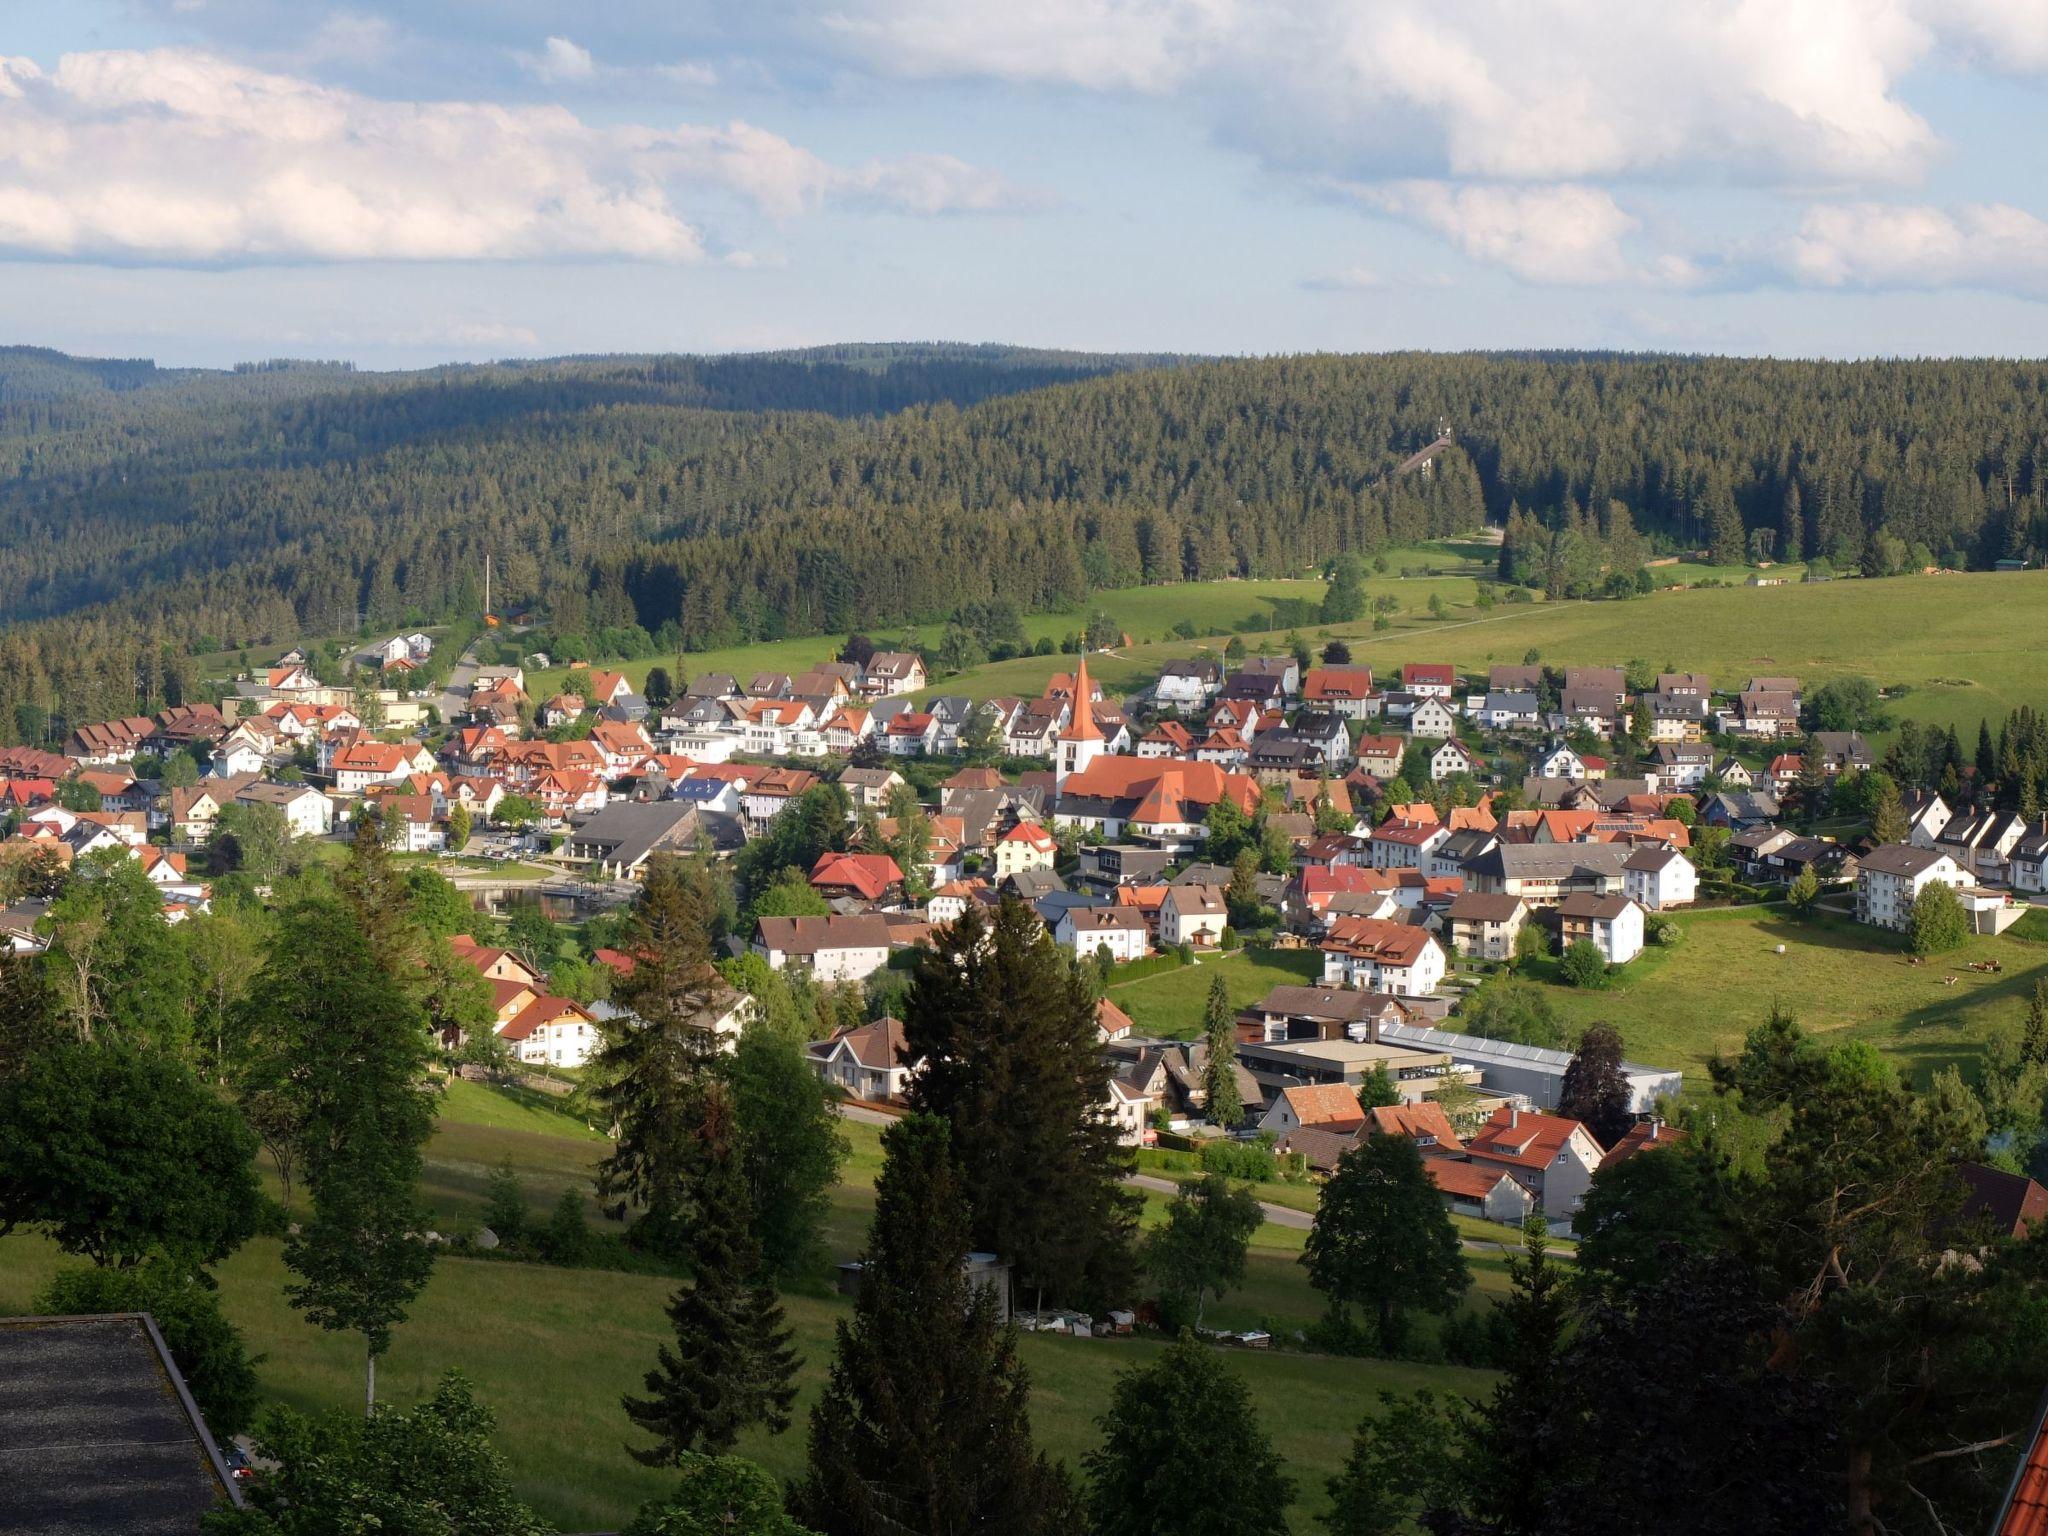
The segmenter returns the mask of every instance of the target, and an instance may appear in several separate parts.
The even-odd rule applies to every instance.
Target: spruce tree
[[[1098,1420],[1104,1443],[1087,1455],[1088,1506],[1093,1536],[1175,1536],[1192,1531],[1231,1536],[1285,1536],[1292,1488],[1243,1381],[1213,1350],[1187,1334],[1150,1364],[1119,1374],[1108,1411]]]
[[[1910,829],[1901,798],[1895,783],[1888,777],[1879,784],[1871,811],[1871,833],[1876,842],[1880,844],[1903,842],[1908,838]]]
[[[645,1465],[678,1465],[688,1452],[728,1452],[742,1431],[760,1423],[778,1434],[789,1426],[797,1365],[780,1303],[764,1269],[740,1160],[736,1119],[728,1091],[714,1083],[704,1094],[693,1218],[688,1229],[690,1276],[673,1294],[666,1311],[675,1333],[674,1347],[660,1346],[656,1368],[645,1375],[646,1398],[624,1397],[623,1408],[636,1426],[657,1438],[654,1447],[631,1451]]]
[[[1243,1117],[1243,1101],[1236,1079],[1237,1039],[1234,1013],[1230,1006],[1224,979],[1220,973],[1212,978],[1205,1012],[1204,1031],[1207,1054],[1204,1072],[1207,1113],[1212,1124],[1234,1130]]]
[[[915,1113],[885,1132],[874,1219],[851,1320],[838,1323],[835,1358],[826,1389],[810,1415],[808,1471],[791,1493],[791,1512],[824,1536],[959,1536],[982,1531],[1018,1536],[1059,1536],[1082,1527],[1064,1474],[1033,1448],[1027,1410],[1029,1381],[1017,1355],[1017,1333],[1001,1321],[996,1293],[969,1280],[962,1265],[970,1243],[966,1192],[944,1121]]]
[[[1556,1373],[1571,1313],[1568,1279],[1548,1257],[1548,1239],[1541,1214],[1532,1214],[1524,1225],[1524,1252],[1508,1257],[1511,1291],[1497,1311],[1499,1365],[1503,1374],[1488,1406],[1473,1420],[1473,1459],[1479,1468],[1476,1506],[1491,1530],[1513,1533],[1552,1529],[1556,1487],[1563,1470],[1554,1463],[1562,1386]]]
[[[907,1055],[925,1064],[911,1085],[912,1106],[947,1121],[969,1208],[971,1241],[1013,1264],[1022,1290],[1086,1305],[1121,1297],[1132,1277],[1137,1197],[1121,1185],[1133,1162],[1106,1110],[1109,1068],[1097,1046],[1094,1000],[1028,907],[1006,898],[991,920],[971,906],[959,921],[938,931],[917,965],[904,1008]]]
[[[617,1136],[599,1167],[596,1183],[600,1204],[614,1220],[637,1212],[629,1240],[646,1250],[678,1255],[687,1252],[686,1226],[700,1155],[706,1081],[710,1071],[713,1042],[702,1018],[722,983],[710,966],[709,905],[700,884],[678,859],[657,857],[622,940],[636,964],[617,986],[616,999],[627,1013],[613,1024],[595,1064],[596,1100],[610,1114]]]

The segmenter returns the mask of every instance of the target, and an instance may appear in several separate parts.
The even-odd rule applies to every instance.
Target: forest
[[[750,357],[589,357],[373,375],[333,364],[273,362],[213,373],[0,348],[0,734],[169,703],[194,655],[478,613],[486,554],[500,611],[542,615],[557,636],[638,630],[666,651],[948,617],[965,604],[1001,597],[1028,611],[1077,607],[1090,590],[1148,582],[1282,574],[1491,521],[1510,529],[1504,577],[1559,588],[1573,546],[1824,560],[1840,571],[1920,557],[1977,568],[2044,548],[2041,478],[2048,455],[2048,365],[1993,361],[1825,363],[1607,355],[1410,354],[1213,360],[1042,353],[1000,348],[862,346]],[[1425,475],[1391,471],[1446,430],[1455,440]]]

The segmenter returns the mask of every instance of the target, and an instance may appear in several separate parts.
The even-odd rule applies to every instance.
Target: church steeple
[[[1094,718],[1092,692],[1084,654],[1077,666],[1074,678],[1074,694],[1069,720],[1057,737],[1055,760],[1056,782],[1062,783],[1069,775],[1083,771],[1102,753],[1106,744]]]

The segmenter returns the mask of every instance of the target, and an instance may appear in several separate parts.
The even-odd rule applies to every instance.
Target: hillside
[[[2048,429],[2048,369],[2009,363],[1798,364],[1717,359],[1410,355],[1199,361],[934,346],[855,346],[746,357],[583,358],[373,375],[310,363],[201,374],[19,351],[0,356],[0,448],[14,467],[0,501],[0,732],[14,731],[19,705],[89,718],[144,706],[133,681],[164,674],[160,658],[477,612],[484,556],[493,557],[499,601],[599,650],[663,653],[947,618],[965,603],[1002,597],[1026,612],[1078,611],[1091,592],[1158,583],[1302,575],[1345,548],[1368,552],[1506,519],[1516,571],[1560,596],[1657,550],[1713,544],[1722,559],[1760,538],[1779,552],[1877,568],[1919,555],[1974,567],[2043,547],[2038,476]],[[1388,471],[1447,426],[1457,438],[1425,477]]]

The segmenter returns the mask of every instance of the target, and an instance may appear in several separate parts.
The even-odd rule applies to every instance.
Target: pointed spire
[[[1074,678],[1074,699],[1069,721],[1058,739],[1068,741],[1099,741],[1103,738],[1092,714],[1092,692],[1084,654],[1078,664]]]

